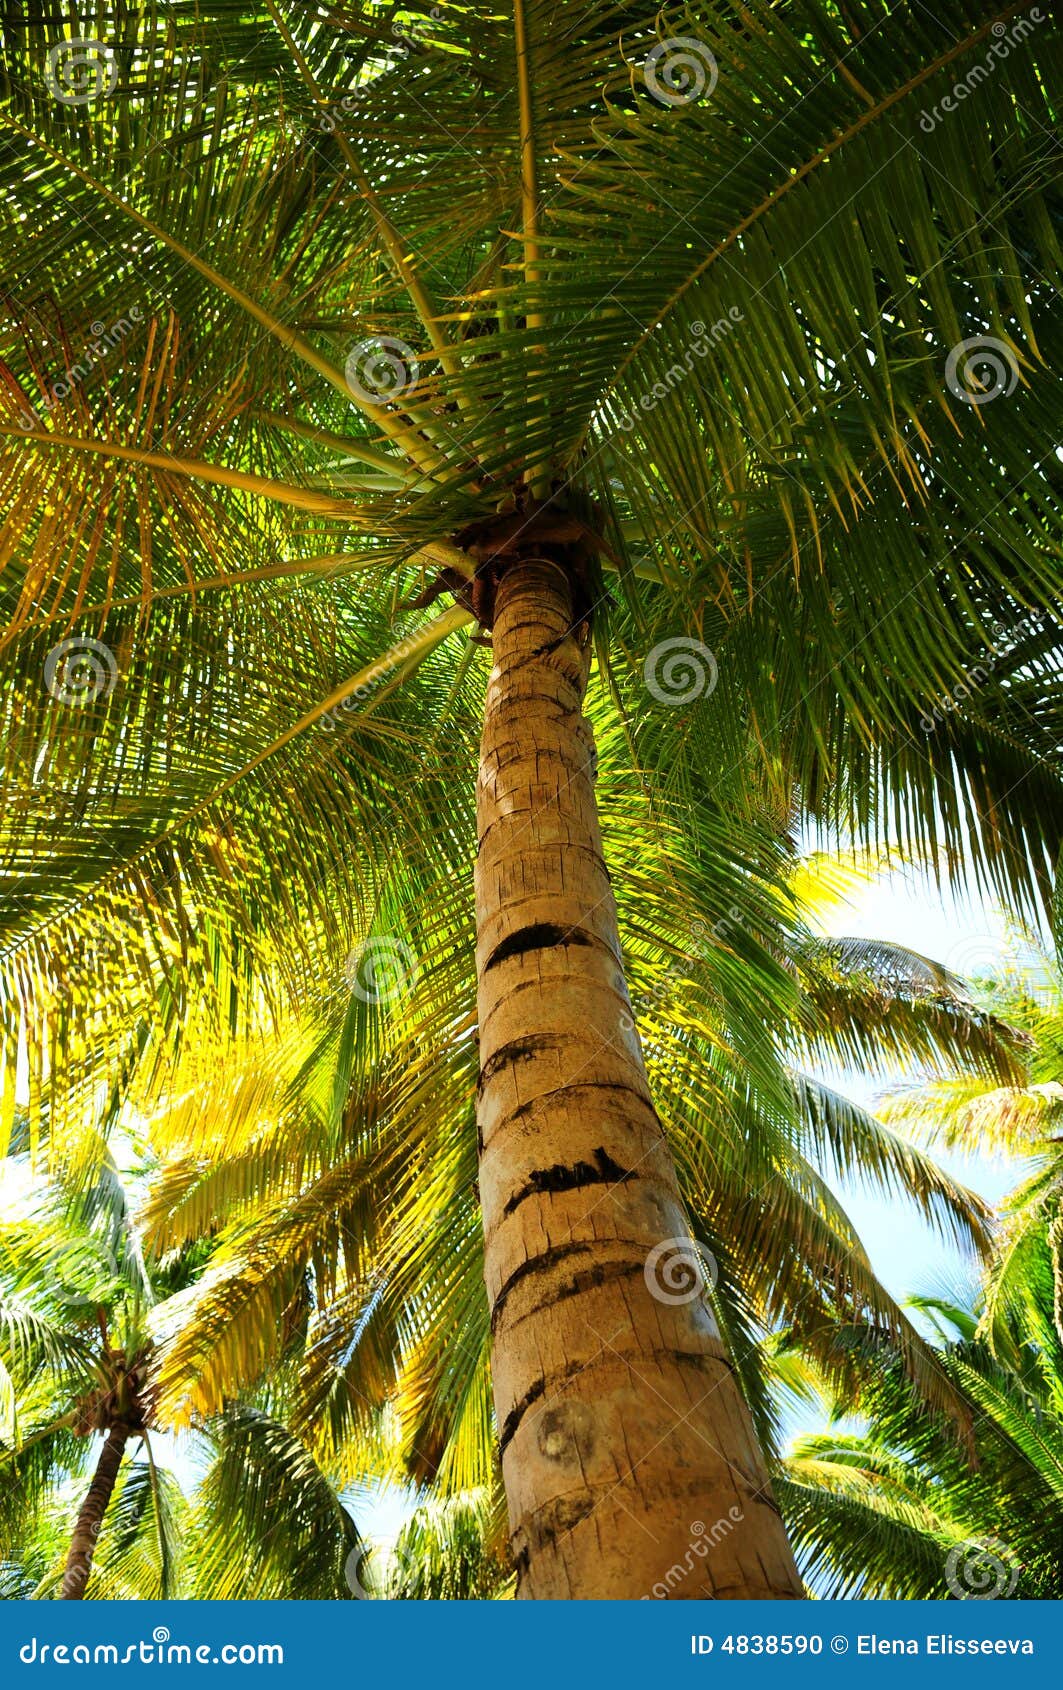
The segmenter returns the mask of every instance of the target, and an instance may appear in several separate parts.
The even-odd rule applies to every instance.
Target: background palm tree
[[[513,1595],[514,1577],[510,1563],[503,1498],[498,1490],[470,1492],[422,1506],[411,1517],[396,1542],[388,1593],[396,1599],[415,1600],[498,1599]]]
[[[921,1139],[961,1150],[995,1148],[1033,1164],[1006,1201],[974,1309],[930,1296],[911,1300],[937,1331],[942,1368],[967,1404],[967,1413],[951,1424],[931,1415],[904,1378],[899,1358],[855,1328],[834,1338],[844,1356],[828,1396],[837,1417],[855,1407],[867,1428],[857,1435],[801,1437],[786,1465],[782,1502],[806,1566],[825,1595],[927,1598],[1006,1596],[1058,1599],[1063,1583],[1061,1560],[1063,1347],[1060,1307],[1061,1200],[1059,1142],[1060,1009],[1056,966],[1027,935],[1023,937],[1024,960],[995,978],[984,976],[971,988],[971,1002],[1003,1016],[1027,1039],[1025,1084],[1000,1088],[972,1079],[938,1077],[891,1097],[883,1113]],[[792,1354],[781,1363],[782,1377],[799,1386],[808,1373]]]
[[[143,1553],[143,1534],[155,1533],[157,1595],[171,1594],[172,1496],[152,1457],[150,1434],[156,1423],[149,1380],[153,1353],[147,1317],[156,1295],[128,1219],[122,1188],[101,1182],[89,1197],[72,1201],[53,1191],[46,1206],[6,1221],[0,1232],[0,1363],[7,1392],[7,1416],[0,1445],[5,1539],[38,1548],[40,1515],[64,1481],[74,1481],[88,1464],[91,1474],[65,1547],[58,1593],[62,1599],[81,1599],[85,1593],[113,1498],[125,1552]],[[127,1449],[138,1440],[147,1459],[120,1484]]]
[[[992,1334],[999,1321],[1006,1333],[1009,1319],[1030,1319],[1050,1300],[1058,1338],[1063,1342],[1063,1136],[1063,1000],[1060,993],[1058,963],[1043,952],[1029,935],[1022,935],[1022,959],[994,976],[987,974],[975,983],[972,996],[985,1012],[999,1015],[1028,1040],[1026,1083],[1000,1087],[972,1078],[935,1078],[891,1097],[883,1114],[921,1142],[961,1149],[989,1147],[1024,1160],[1027,1176],[1004,1204],[1005,1228],[985,1290],[987,1320]]]
[[[925,1297],[917,1306],[934,1316],[941,1336],[941,1367],[969,1405],[966,1436],[928,1411],[906,1381],[897,1358],[855,1330],[842,1336],[859,1379],[858,1408],[867,1429],[855,1435],[831,1432],[799,1438],[778,1484],[781,1504],[807,1574],[821,1594],[835,1598],[979,1599],[997,1597],[1058,1600],[1063,1589],[1063,1441],[1063,1357],[1047,1304],[1036,1324],[1011,1325],[1006,1353],[994,1355],[970,1310]]]
[[[160,1259],[143,1255],[121,1183],[101,1178],[86,1197],[71,1198],[60,1189],[27,1204],[0,1228],[0,1381],[4,1393],[0,1451],[4,1594],[67,1598],[162,1598],[193,1595],[302,1598],[348,1596],[345,1566],[362,1548],[353,1520],[299,1439],[245,1399],[197,1430],[199,1479],[191,1500],[157,1454],[169,1426],[152,1383],[180,1291],[203,1263],[201,1244]]]
[[[794,1595],[799,1589],[721,1336],[702,1301],[662,1304],[643,1277],[651,1253],[687,1236],[687,1221],[632,1020],[598,829],[585,696],[590,667],[615,706],[614,777],[645,792],[670,892],[707,859],[714,926],[734,904],[743,936],[731,996],[786,1002],[791,982],[758,942],[771,856],[795,806],[863,838],[959,855],[1026,916],[1047,900],[1060,843],[1055,622],[1058,523],[1055,180],[1056,25],[1023,32],[965,108],[963,132],[924,113],[985,56],[999,18],[967,0],[838,17],[832,7],[694,5],[669,25],[623,5],[445,6],[398,49],[386,7],[310,19],[298,8],[213,4],[108,11],[96,100],[71,85],[50,24],[16,24],[8,37],[6,227],[15,275],[5,378],[8,741],[4,860],[15,879],[3,986],[9,1099],[20,1037],[29,1051],[30,1112],[80,1127],[135,1074],[269,1030],[353,973],[338,1050],[370,1053],[381,972],[439,958],[470,975],[471,710],[486,703],[478,790],[479,1180],[494,1331],[494,1396],[522,1595],[630,1596],[653,1582],[631,1514],[650,1523],[666,1561],[687,1542],[689,1516],[739,1501],[747,1521],[684,1595]],[[431,886],[445,891],[431,932],[411,928]],[[462,632],[474,621],[493,640],[493,676]],[[604,806],[611,852],[622,848],[624,817]],[[678,652],[698,669],[692,692],[668,661]]]

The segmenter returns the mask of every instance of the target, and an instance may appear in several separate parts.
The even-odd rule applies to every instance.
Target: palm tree
[[[230,1403],[227,1412],[201,1428],[201,1442],[210,1456],[190,1502],[188,1594],[200,1599],[298,1600],[349,1599],[358,1593],[353,1574],[368,1553],[332,1475],[317,1463],[303,1441],[284,1423],[282,1405],[275,1392],[272,1401]]]
[[[237,1595],[247,1597],[327,1598],[349,1595],[343,1569],[362,1546],[353,1520],[303,1444],[264,1410],[244,1400],[197,1430],[202,1472],[191,1501],[159,1460],[157,1444],[169,1428],[151,1381],[180,1302],[179,1294],[202,1264],[202,1245],[160,1260],[142,1255],[120,1183],[113,1179],[77,1201],[48,1188],[0,1230],[0,1378],[9,1389],[0,1441],[0,1519],[5,1541],[4,1592],[68,1599]],[[92,1439],[92,1471],[70,1527],[71,1490],[82,1476]],[[142,1460],[128,1459],[139,1443]]]
[[[1038,1321],[1025,1329],[1011,1325],[1008,1359],[994,1357],[969,1309],[924,1297],[918,1304],[935,1319],[942,1341],[941,1366],[965,1398],[970,1413],[965,1436],[927,1411],[910,1387],[896,1358],[876,1344],[866,1346],[858,1405],[867,1429],[856,1435],[825,1433],[799,1439],[779,1484],[780,1499],[804,1567],[823,1595],[836,1598],[979,1599],[1006,1597],[1058,1600],[1063,1589],[1063,1464],[1063,1355],[1045,1303]],[[854,1331],[846,1335],[853,1350],[861,1349],[861,1335]]]
[[[368,1063],[350,1032],[362,1003],[340,998],[316,1027],[301,1023],[268,1054],[255,1039],[195,1091],[196,1052],[170,1078],[177,1107],[154,1097],[161,1163],[144,1218],[156,1250],[184,1249],[203,1235],[212,1239],[211,1260],[185,1301],[157,1386],[168,1416],[209,1418],[220,1410],[235,1378],[251,1389],[285,1375],[286,1416],[326,1469],[429,1486],[447,1508],[473,1491],[490,1496],[498,1478],[487,1363],[490,1337],[471,1118],[475,1077],[473,985],[468,976],[443,966],[427,968],[391,1019],[386,1046]],[[720,1014],[741,959],[722,943],[684,957],[683,922],[644,939],[632,961],[636,995],[652,1085],[672,1118],[681,1189],[694,1220],[697,1246],[661,1264],[658,1291],[680,1305],[705,1292],[723,1332],[763,1447],[777,1445],[777,1416],[761,1357],[764,1333],[784,1323],[824,1368],[830,1365],[836,1321],[870,1317],[898,1344],[910,1376],[939,1413],[963,1413],[929,1349],[879,1282],[823,1168],[841,1168],[895,1201],[912,1201],[943,1236],[984,1254],[989,1249],[988,1210],[914,1148],[810,1073],[803,1063],[846,1059],[884,1071],[932,1059],[987,1076],[1019,1078],[1024,1050],[994,1018],[979,1016],[944,970],[893,945],[817,940],[801,916],[815,884],[802,866],[803,902],[781,887],[774,916],[765,911],[764,943],[792,970],[793,993],[773,1028],[771,999],[760,1000],[759,1050],[738,1015]],[[749,1040],[750,1058],[736,1063],[734,1041]],[[457,1030],[444,1044],[430,1034],[440,1026]]]
[[[1005,1343],[1010,1319],[1031,1319],[1046,1293],[1050,1295],[1056,1331],[1063,1343],[1063,1134],[1063,997],[1060,990],[1058,965],[1026,934],[1012,964],[971,983],[971,999],[986,1013],[998,1015],[1028,1040],[1025,1083],[1001,1087],[977,1078],[936,1078],[891,1096],[884,1116],[923,1142],[958,1149],[991,1148],[1025,1160],[1027,1176],[1004,1204],[1005,1227],[985,1289],[987,1330],[991,1344]]]
[[[509,1558],[504,1504],[496,1491],[479,1490],[425,1503],[412,1514],[396,1542],[386,1588],[393,1599],[408,1600],[501,1599],[512,1595],[514,1580]]]
[[[587,689],[592,664],[615,709],[617,774],[642,787],[676,887],[689,860],[708,853],[746,928],[745,1022],[758,993],[785,994],[778,965],[753,968],[766,863],[794,805],[874,840],[888,815],[908,846],[970,848],[974,867],[1026,914],[1045,900],[1060,841],[1052,636],[1022,620],[1053,603],[1058,381],[1047,374],[1058,330],[1044,310],[1061,268],[1052,223],[1053,24],[1011,29],[1006,55],[974,0],[838,15],[832,6],[695,4],[663,35],[654,9],[530,0],[312,18],[283,0],[149,8],[114,0],[100,41],[72,49],[51,23],[21,23],[7,35],[7,227],[16,274],[7,346],[4,556],[11,554],[6,865],[21,880],[8,928],[4,1013],[30,1046],[30,1098],[80,1122],[97,1092],[199,1040],[201,1053],[312,998],[350,962],[349,995],[362,1006],[443,946],[448,968],[466,968],[472,763],[461,705],[484,703],[476,795],[477,1136],[496,1419],[522,1596],[639,1595],[687,1544],[690,1518],[740,1509],[744,1522],[682,1595],[798,1596],[801,1588],[722,1337],[703,1299],[662,1303],[645,1273],[689,1226],[633,1019],[599,825]],[[991,54],[958,136],[937,102]],[[411,931],[430,884],[444,890],[432,933]],[[341,1049],[382,1036],[356,1011]],[[485,688],[475,641],[493,649]],[[612,851],[624,822],[605,809]]]
[[[155,1424],[149,1380],[152,1352],[146,1317],[154,1296],[143,1260],[127,1224],[119,1187],[111,1187],[108,1213],[94,1215],[91,1203],[66,1204],[53,1193],[46,1204],[0,1229],[0,1332],[4,1376],[10,1388],[10,1415],[0,1446],[0,1469],[3,1473],[5,1526],[14,1539],[33,1531],[43,1500],[63,1478],[80,1472],[87,1439],[100,1437],[90,1482],[82,1498],[66,1551],[59,1592],[61,1599],[82,1599],[89,1581],[98,1540],[131,1442],[140,1439],[148,1458],[141,1475],[149,1484],[137,1507],[138,1524],[161,1531],[167,1512],[160,1478],[151,1454],[150,1434]],[[167,1595],[169,1547],[160,1539],[160,1595]]]

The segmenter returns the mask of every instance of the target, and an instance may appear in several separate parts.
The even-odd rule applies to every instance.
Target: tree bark
[[[538,557],[511,564],[498,589],[478,786],[477,945],[480,1064],[478,1126],[487,1287],[492,1316],[494,1392],[519,1596],[527,1598],[797,1598],[803,1593],[749,1418],[702,1286],[677,1290],[675,1254],[692,1249],[670,1152],[651,1099],[623,973],[615,908],[601,846],[593,783],[593,740],[581,710],[589,662],[575,632],[566,571]]]
[[[97,1540],[116,1482],[130,1433],[126,1427],[116,1426],[109,1431],[100,1454],[92,1481],[81,1507],[72,1537],[60,1591],[60,1599],[83,1599],[91,1569]]]

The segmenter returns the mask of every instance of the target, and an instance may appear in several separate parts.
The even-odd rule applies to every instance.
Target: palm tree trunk
[[[499,586],[478,787],[477,952],[481,1076],[477,1116],[487,1284],[492,1315],[494,1392],[519,1596],[534,1598],[793,1598],[803,1594],[750,1422],[711,1312],[700,1294],[675,1290],[665,1257],[690,1237],[670,1153],[650,1096],[623,975],[615,907],[603,858],[594,794],[592,736],[581,712],[589,661],[574,630],[567,574],[557,563],[536,557],[512,564]]]
[[[1048,1236],[1049,1254],[1053,1271],[1053,1309],[1054,1323],[1061,1345],[1063,1345],[1063,1210],[1055,1216],[1049,1227]]]
[[[66,1563],[60,1593],[60,1599],[83,1599],[92,1565],[97,1540],[107,1508],[114,1490],[129,1435],[127,1427],[115,1426],[109,1431],[100,1454],[91,1484],[83,1502],[74,1530]]]

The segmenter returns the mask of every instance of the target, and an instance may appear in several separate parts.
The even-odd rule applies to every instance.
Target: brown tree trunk
[[[494,1392],[519,1596],[534,1598],[796,1598],[803,1593],[750,1421],[705,1297],[675,1288],[675,1254],[690,1236],[669,1150],[652,1103],[623,975],[615,908],[602,851],[593,787],[593,744],[581,710],[589,663],[574,632],[567,574],[550,560],[526,559],[511,566],[499,587],[478,787],[477,952],[481,1076],[478,1119],[487,1288],[492,1314]]]
[[[111,1429],[105,1440],[91,1484],[83,1502],[74,1530],[66,1563],[60,1593],[60,1599],[83,1599],[90,1572],[97,1540],[107,1508],[114,1490],[129,1434],[128,1428],[117,1426]]]
[[[1048,1235],[1049,1252],[1053,1270],[1053,1308],[1054,1322],[1061,1346],[1063,1343],[1063,1212],[1059,1212],[1050,1224]]]

